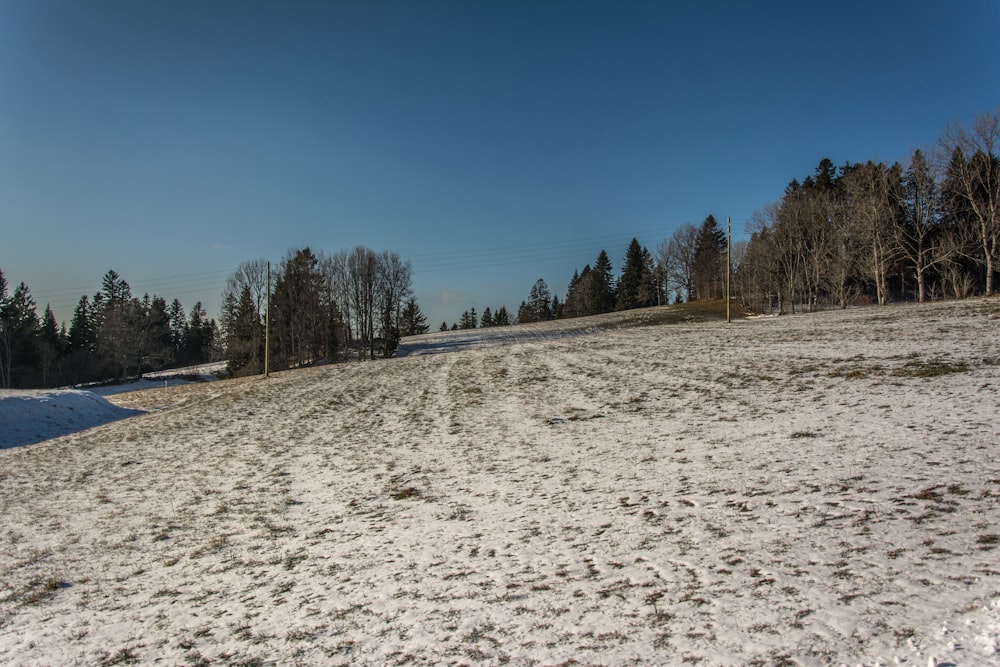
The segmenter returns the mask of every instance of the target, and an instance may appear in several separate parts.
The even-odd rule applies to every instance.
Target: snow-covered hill
[[[1000,300],[976,301],[775,318],[596,330],[569,337],[485,346],[444,355],[416,355],[374,364],[345,364],[240,380],[180,386],[108,397],[117,405],[148,413],[38,444],[0,451],[0,662],[7,664],[209,664],[820,664],[1000,665],[1000,430]]]
[[[34,391],[0,390],[0,449],[37,443],[131,416],[137,412],[117,407],[93,392],[77,390],[54,390]]]
[[[125,383],[94,385],[73,389],[29,390],[0,390],[0,449],[38,443],[136,415],[141,411],[123,408],[107,401],[105,397],[120,394],[187,384],[194,380],[203,382],[217,379],[215,374],[224,372],[225,362],[151,373],[136,380]]]

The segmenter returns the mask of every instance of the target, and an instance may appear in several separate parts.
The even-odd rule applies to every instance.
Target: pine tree
[[[132,298],[131,291],[128,283],[114,270],[109,270],[102,279],[102,293],[104,297],[104,302],[108,308],[121,308],[128,301]]]
[[[563,315],[563,305],[560,301],[557,295],[553,295],[550,310],[550,315],[552,319],[560,319]]]
[[[263,326],[249,286],[243,285],[237,302],[228,304],[224,311],[226,327],[227,370],[234,376],[259,374],[263,369]]]
[[[574,275],[569,284],[563,309],[565,317],[579,317],[592,314],[593,308],[591,302],[591,283],[594,278],[590,265],[588,263],[581,272],[574,271]]]
[[[140,352],[142,365],[155,370],[171,365],[173,361],[173,354],[172,335],[167,305],[164,298],[154,296],[148,303],[146,309],[146,317],[143,340]]]
[[[637,294],[638,302],[644,307],[659,305],[662,301],[661,286],[664,282],[659,276],[653,256],[647,248],[642,247],[642,259],[643,267],[642,276]]]
[[[39,325],[35,302],[27,285],[22,281],[10,296],[0,293],[0,387],[31,386],[33,372],[37,365],[37,333]]]
[[[526,315],[529,319],[524,321],[537,322],[551,320],[553,317],[551,305],[552,305],[552,297],[548,287],[544,279],[539,278],[532,287],[529,296]]]
[[[69,331],[69,345],[72,352],[77,350],[87,353],[92,352],[95,341],[95,337],[90,319],[90,304],[89,297],[85,295],[80,298],[74,311]]]
[[[717,299],[723,297],[724,265],[724,253],[726,246],[725,236],[719,227],[713,215],[709,215],[701,225],[695,244],[693,272],[693,279],[695,290],[695,296],[698,300]]]
[[[443,321],[440,326],[439,328],[439,332],[444,332],[450,330],[446,321]]]
[[[67,345],[65,336],[61,333],[50,305],[47,304],[38,333],[37,349],[40,366],[42,387],[49,387],[61,382],[61,374],[58,370],[58,366],[66,351]]]
[[[626,252],[622,273],[618,282],[618,292],[616,310],[626,310],[650,305],[649,300],[649,284],[651,280],[651,271],[647,264],[648,252],[643,249],[635,238],[633,238]]]
[[[423,334],[428,331],[428,326],[426,322],[426,318],[421,311],[414,297],[410,297],[406,302],[403,308],[401,316],[400,329],[401,336],[407,336]]]
[[[270,321],[272,340],[271,353],[274,358],[275,366],[294,367],[314,362],[326,353],[325,335],[328,329],[329,310],[323,304],[323,276],[319,269],[319,259],[309,247],[288,252],[280,265],[272,296]],[[365,313],[362,329],[364,350],[374,355],[374,339],[375,289],[373,281],[363,289],[367,306],[363,309]],[[370,261],[358,270],[375,270],[375,254],[360,253]]]
[[[534,322],[535,315],[528,306],[527,302],[522,301],[518,309],[517,320],[515,321],[519,324]]]
[[[488,305],[483,312],[480,322],[480,327],[485,328],[494,326],[493,317],[491,310]]]
[[[497,311],[494,317],[494,326],[508,326],[511,324],[509,316],[505,306],[501,306]]]
[[[185,342],[187,338],[188,326],[186,312],[179,299],[174,299],[168,309],[167,314],[169,319],[171,338],[171,343],[174,355],[173,358],[173,364],[182,365],[186,363],[186,355]]]
[[[208,319],[207,313],[199,300],[191,310],[189,317],[187,336],[185,343],[186,356],[188,363],[197,364],[205,363],[211,360],[211,353],[214,346],[217,326],[214,320]]]
[[[587,315],[612,312],[617,299],[613,275],[613,268],[607,253],[602,249],[591,271],[591,276],[588,280],[588,310]]]

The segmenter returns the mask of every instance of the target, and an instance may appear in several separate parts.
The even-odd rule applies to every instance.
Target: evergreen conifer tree
[[[613,268],[607,253],[602,249],[591,271],[592,276],[588,281],[588,310],[587,315],[604,313],[612,311],[617,299],[613,275]]]
[[[523,306],[522,313],[519,309],[519,314],[518,318],[519,322],[533,322],[546,321],[553,318],[552,309],[552,296],[544,279],[539,278],[532,287],[530,292],[528,301]]]
[[[35,302],[27,285],[22,281],[10,296],[0,294],[0,387],[7,388],[22,386],[31,386],[38,360],[37,337],[39,325]]]
[[[401,336],[419,335],[427,332],[429,327],[426,322],[426,318],[421,311],[414,297],[410,297],[404,305],[401,316],[400,330]]]
[[[249,286],[243,285],[238,299],[234,304],[228,305],[225,312],[227,360],[227,368],[232,375],[253,375],[263,371],[263,326]]]
[[[651,280],[650,271],[645,260],[648,255],[639,244],[637,239],[633,238],[627,250],[621,276],[618,282],[618,289],[616,310],[625,310],[648,306],[648,284]]]
[[[713,215],[709,215],[702,224],[699,230],[695,245],[694,262],[692,273],[695,291],[694,297],[701,300],[722,298],[724,281],[724,253],[726,246],[726,238]],[[813,187],[811,179],[807,179],[811,185],[803,187]]]

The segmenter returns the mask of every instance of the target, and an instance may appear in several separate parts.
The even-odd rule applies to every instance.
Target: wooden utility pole
[[[727,323],[731,323],[731,267],[731,217],[727,215],[727,263],[726,286],[726,302]]]
[[[270,260],[267,263],[267,282],[266,295],[265,318],[265,347],[264,370],[264,377],[267,378],[269,374],[269,329],[270,299]]]

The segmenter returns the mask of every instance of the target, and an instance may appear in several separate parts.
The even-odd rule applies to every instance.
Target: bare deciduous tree
[[[893,227],[897,251],[909,266],[916,284],[918,301],[923,303],[927,298],[927,276],[930,270],[948,261],[955,246],[942,237],[942,230],[939,212],[937,183],[922,152],[918,149],[913,152],[903,179],[899,198],[901,217]]]
[[[994,294],[994,277],[1000,257],[1000,153],[1000,110],[978,115],[969,128],[955,126],[949,127],[942,140],[942,147],[948,155],[962,155],[962,165],[953,175],[956,180],[955,194],[962,198],[968,209],[975,229],[979,251],[977,260],[985,270],[985,289],[988,296]]]
[[[692,223],[687,223],[677,228],[669,240],[661,241],[657,246],[657,261],[666,277],[666,292],[678,295],[683,294],[685,302],[694,297],[694,274],[695,254],[698,234],[698,230]]]
[[[860,251],[860,261],[861,275],[875,283],[876,301],[879,305],[885,305],[889,298],[888,275],[897,255],[892,233],[894,218],[893,196],[896,189],[895,184],[898,180],[898,166],[888,167],[883,163],[868,162],[854,165],[842,176],[845,195],[853,217],[855,230],[864,249]]]

